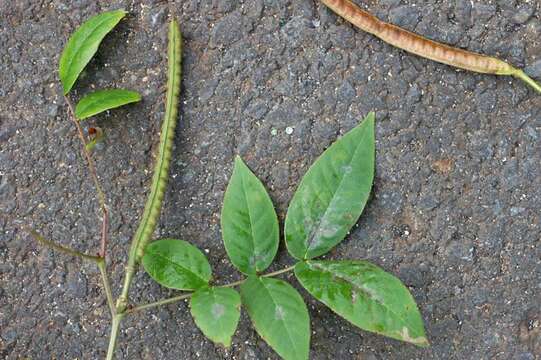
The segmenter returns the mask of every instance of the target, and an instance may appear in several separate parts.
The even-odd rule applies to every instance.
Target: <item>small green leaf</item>
[[[63,51],[60,59],[59,72],[60,79],[63,85],[64,95],[68,93],[76,81],[79,75],[94,55],[103,39],[118,23],[127,13],[123,10],[117,10],[102,13],[91,18],[85,22],[73,33]]]
[[[271,263],[276,254],[279,243],[279,231],[277,217],[272,202],[263,185],[237,155],[232,176],[224,196],[221,220],[222,232],[226,251],[234,265],[242,272],[246,274],[253,274],[265,270]]]
[[[303,178],[289,206],[285,223],[285,235],[287,247],[291,255],[298,259],[310,259],[325,254],[344,238],[358,219],[367,201],[371,190],[374,174],[374,156],[375,152],[374,127],[374,114],[370,113],[362,123],[331,145],[316,161],[310,168]]]
[[[241,300],[238,292],[230,288],[216,288],[204,288],[196,291],[191,298],[190,305],[191,309],[191,313],[197,326],[200,328],[204,335],[214,342],[227,347],[231,346],[231,339],[237,327],[239,321]]]
[[[307,308],[300,294],[290,285],[286,282],[278,279],[265,278],[253,276],[249,276],[247,280],[241,285],[241,291],[242,301],[246,308],[254,326],[259,335],[285,360],[301,360],[308,359],[310,342],[310,321]]]
[[[163,239],[149,243],[146,247],[142,261],[146,272],[156,281],[163,286],[170,288],[182,290],[195,290],[207,286],[211,276],[211,268],[204,254],[194,246],[183,240],[169,239]]]
[[[424,347],[429,345],[425,332],[422,318],[415,302],[407,288],[403,285],[399,279],[370,263],[365,261],[344,260],[346,261],[315,261],[299,262],[295,268],[295,273],[298,280],[307,291],[338,314],[359,328]]]
[[[76,118],[80,120],[93,116],[107,110],[125,105],[131,103],[137,102],[141,100],[140,94],[136,92],[122,89],[108,89],[106,90],[99,90],[87,95],[80,100],[76,106],[75,113]]]

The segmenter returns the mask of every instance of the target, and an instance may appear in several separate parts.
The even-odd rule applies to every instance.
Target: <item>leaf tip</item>
[[[363,122],[367,122],[369,126],[373,127],[375,124],[375,112],[372,111],[368,113],[368,114]]]
[[[241,156],[240,155],[236,155],[234,161],[234,167],[235,169],[240,168],[248,168],[246,164],[243,160]]]

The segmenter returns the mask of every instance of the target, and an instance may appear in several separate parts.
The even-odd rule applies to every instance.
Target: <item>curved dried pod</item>
[[[499,75],[510,75],[520,79],[541,93],[541,86],[527,75],[520,69],[514,67],[506,62],[496,58],[471,52],[434,41],[389,23],[383,22],[368,12],[362,9],[350,0],[321,0],[321,2],[346,20],[362,30],[372,34],[389,44],[406,51],[428,59],[462,69],[480,73]]]

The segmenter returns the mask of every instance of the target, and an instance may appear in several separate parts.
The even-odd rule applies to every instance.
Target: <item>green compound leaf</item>
[[[326,253],[344,239],[361,214],[368,199],[372,186],[374,171],[375,141],[374,136],[374,113],[370,113],[362,123],[331,145],[316,161],[310,168],[303,178],[289,206],[285,224],[285,235],[287,247],[291,255],[298,259],[310,259]]]
[[[211,278],[211,268],[205,256],[199,249],[185,241],[174,239],[163,239],[151,243],[146,247],[142,262],[146,272],[156,281],[163,286],[170,288],[182,290],[196,290],[206,286]]]
[[[422,318],[415,302],[409,291],[397,278],[378,267],[366,261],[346,260],[342,261],[315,261],[299,262],[295,268],[295,273],[298,280],[308,292],[335,312],[359,328],[424,347],[429,345],[425,332]]]
[[[231,339],[236,330],[239,321],[241,301],[240,296],[234,289],[228,288],[203,288],[195,292],[191,298],[190,305],[192,315],[196,324],[206,337],[212,341],[228,348],[231,344]]]
[[[123,10],[114,10],[116,11],[105,12],[95,16],[85,22],[73,33],[63,51],[60,59],[59,70],[59,75],[63,86],[64,96],[68,93],[76,81],[79,75],[94,55],[103,39],[118,23],[127,13]]]
[[[303,360],[308,359],[310,342],[310,321],[308,311],[303,299],[295,289],[285,281],[269,278],[262,278],[254,276],[250,276],[241,286],[242,301],[257,332],[284,360]]]
[[[272,202],[263,185],[237,155],[232,176],[224,196],[221,220],[222,233],[226,250],[233,264],[242,272],[246,274],[253,274],[264,270],[270,265],[276,254],[279,243],[279,230],[277,218]]]
[[[105,90],[98,90],[87,95],[80,100],[76,106],[75,111],[76,118],[80,120],[93,116],[107,110],[125,105],[131,103],[137,102],[141,100],[140,94],[136,92],[122,89],[107,89]]]

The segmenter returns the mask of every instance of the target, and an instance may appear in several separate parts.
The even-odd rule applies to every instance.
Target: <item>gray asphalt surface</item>
[[[19,229],[19,223],[28,224],[55,241],[90,253],[98,251],[99,218],[93,188],[80,154],[75,129],[68,119],[57,74],[58,57],[71,32],[85,19],[103,10],[125,7],[131,13],[105,41],[75,89],[74,100],[94,87],[126,87],[143,93],[143,102],[99,116],[87,124],[103,127],[108,138],[93,154],[112,209],[109,268],[118,294],[128,247],[148,189],[163,108],[166,68],[165,52],[168,17],[174,14],[180,21],[185,37],[183,97],[170,183],[157,235],[186,239],[207,252],[218,283],[238,279],[221,242],[219,220],[222,198],[237,152],[267,186],[282,218],[295,188],[311,162],[338,136],[353,127],[372,109],[377,113],[377,171],[373,197],[352,234],[329,255],[333,258],[369,259],[399,276],[409,287],[419,304],[432,346],[425,350],[355,329],[302,291],[312,314],[311,359],[541,359],[541,168],[541,97],[516,80],[462,72],[403,53],[352,27],[312,0],[265,0],[105,1],[3,0],[0,5],[0,357],[8,359],[96,359],[104,356],[108,337],[109,317],[96,267],[40,247]],[[537,0],[454,1],[434,0],[370,0],[361,3],[381,18],[432,38],[475,51],[498,56],[541,76],[541,3]],[[276,354],[255,334],[244,312],[232,348],[226,351],[206,340],[192,322],[185,302],[139,314],[125,320],[117,355],[121,359],[276,359]],[[154,283],[141,271],[131,294],[134,303],[153,301],[175,294]],[[293,263],[282,246],[274,270]]]

